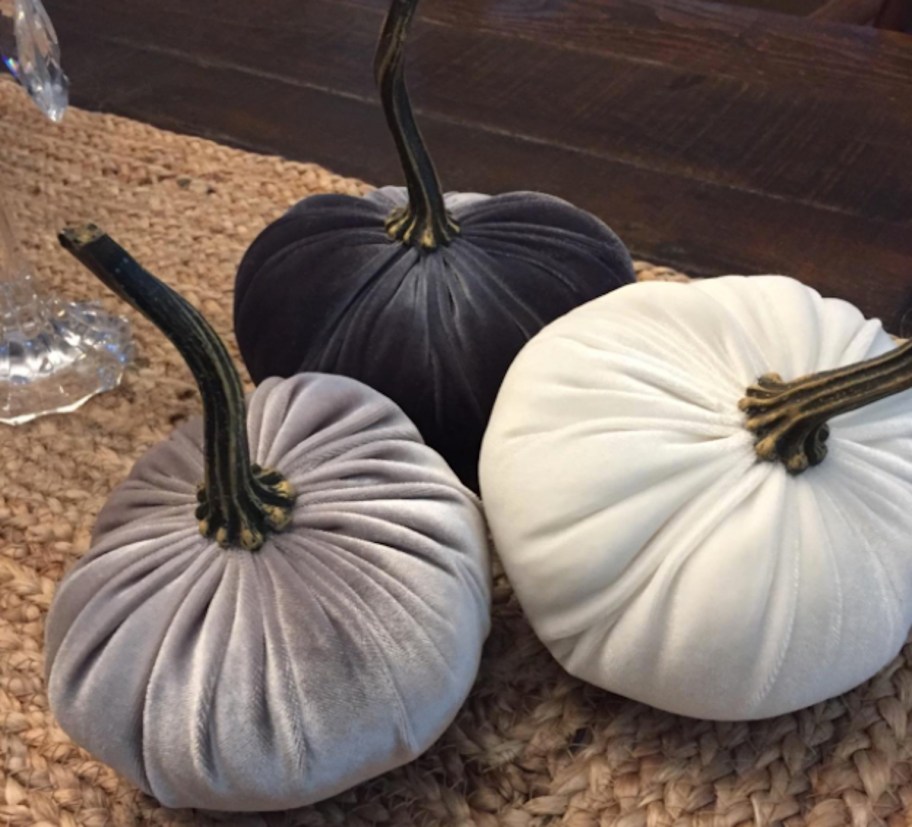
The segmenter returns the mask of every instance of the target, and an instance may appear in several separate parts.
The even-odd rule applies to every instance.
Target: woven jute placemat
[[[231,342],[231,298],[234,268],[254,234],[300,196],[323,191],[362,193],[367,187],[317,167],[249,154],[110,116],[71,111],[62,126],[50,126],[11,85],[0,84],[0,184],[23,247],[45,288],[75,299],[97,298],[134,321],[138,356],[119,390],[98,397],[77,412],[0,430],[0,825],[61,825],[210,824],[207,815],[164,809],[71,743],[48,711],[42,667],[43,619],[61,574],[87,550],[92,521],[113,486],[122,480],[137,457],[200,407],[191,377],[171,346],[152,327],[109,296],[56,246],[55,231],[69,221],[96,220],[136,253],[139,260],[183,291]],[[718,825],[912,825],[912,742],[907,740],[912,681],[908,650],[877,677],[854,692],[792,715],[752,724],[701,722],[665,714],[595,689],[567,676],[536,641],[502,575],[497,574],[494,601],[494,623],[477,686],[454,725],[431,751],[417,762],[319,805],[293,813],[224,818],[221,823],[287,825],[477,825],[483,827]],[[642,278],[679,278],[673,271],[640,265]],[[338,737],[358,739],[358,732],[340,732]]]

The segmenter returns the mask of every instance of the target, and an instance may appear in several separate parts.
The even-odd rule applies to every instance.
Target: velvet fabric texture
[[[383,392],[403,408],[429,444],[441,453],[465,483],[477,491],[477,465],[482,436],[502,378],[521,346],[543,326],[573,308],[634,279],[628,250],[608,227],[592,215],[550,195],[522,192],[495,196],[449,193],[444,201],[462,231],[450,244],[428,252],[392,240],[384,227],[390,214],[409,203],[405,189],[387,187],[362,198],[339,195],[320,195],[303,200],[256,238],[240,264],[235,291],[235,330],[241,353],[254,381],[311,370],[352,376]]]
[[[410,760],[429,747],[451,721],[472,686],[489,626],[490,589],[486,529],[478,503],[394,404],[366,386],[347,378],[311,374],[264,382],[249,400],[248,432],[255,462],[282,471],[298,493],[291,526],[255,552],[223,549],[200,535],[194,512],[203,463],[200,422],[185,426],[142,458],[99,515],[92,548],[60,585],[48,619],[46,652],[50,705],[70,737],[168,806],[235,811],[259,811],[297,807],[331,795]]]
[[[776,371],[786,380],[880,355],[895,346],[878,321],[866,321],[857,309],[784,277],[723,277],[687,285],[654,283],[626,287],[573,311],[532,339],[511,367],[495,407],[481,458],[481,482],[487,517],[503,564],[537,633],[568,671],[599,686],[672,712],[709,719],[754,719],[785,713],[834,696],[864,681],[893,659],[907,638],[912,614],[912,391],[830,419],[829,453],[821,464],[793,477],[780,462],[759,462],[737,403],[762,374]]]

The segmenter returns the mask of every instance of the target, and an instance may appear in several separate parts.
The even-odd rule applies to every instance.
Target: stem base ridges
[[[386,228],[390,237],[406,245],[419,247],[426,250],[432,250],[443,244],[449,244],[455,236],[459,234],[459,227],[445,211],[443,216],[432,214],[422,215],[410,205],[397,209],[387,219]]]
[[[201,484],[197,491],[198,506],[196,512],[201,534],[214,540],[222,546],[237,545],[252,552],[261,548],[270,530],[281,531],[290,523],[295,500],[290,483],[278,472],[272,469],[264,469],[254,463],[251,467],[252,478],[247,495],[248,502],[242,507],[231,506],[227,508],[219,498],[210,498],[206,484]]]
[[[884,355],[843,367],[813,374],[790,381],[784,381],[778,374],[770,373],[760,377],[755,385],[748,387],[738,406],[746,414],[745,427],[756,436],[755,450],[758,458],[764,461],[782,461],[789,473],[799,474],[823,461],[827,454],[827,440],[830,434],[828,422],[832,418],[912,388],[912,342],[908,342]]]
[[[757,384],[749,387],[739,406],[749,416],[744,426],[757,437],[755,451],[759,459],[772,462],[781,460],[791,474],[798,474],[810,467],[821,463],[826,456],[829,428],[826,424],[818,425],[807,419],[800,423],[798,413],[782,399],[789,386],[778,374],[770,373],[759,378]]]

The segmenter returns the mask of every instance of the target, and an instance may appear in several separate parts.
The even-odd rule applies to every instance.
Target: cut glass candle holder
[[[106,312],[95,302],[70,302],[45,294],[36,283],[30,265],[18,255],[7,212],[0,203],[0,423],[22,424],[42,415],[72,411],[93,396],[117,386],[132,355],[132,340],[127,320]],[[68,84],[60,63],[60,50],[51,21],[39,0],[16,0],[11,4],[0,0],[0,52],[4,66],[49,119],[60,122],[68,103]]]

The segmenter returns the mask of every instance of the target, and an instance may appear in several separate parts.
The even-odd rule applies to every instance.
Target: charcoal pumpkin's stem
[[[758,458],[768,461],[782,461],[790,473],[797,474],[823,461],[827,452],[826,442],[829,432],[827,421],[833,417],[859,408],[912,387],[912,340],[883,355],[844,367],[814,374],[787,382],[776,374],[767,374],[747,390],[738,407],[747,414],[746,428],[757,436],[755,448]]]
[[[380,92],[383,108],[403,166],[409,194],[409,206],[391,214],[386,227],[391,236],[409,245],[429,249],[448,244],[459,232],[459,227],[446,209],[439,179],[415,120],[405,81],[404,56],[406,40],[419,0],[393,0],[382,30],[375,57],[375,76]]]
[[[245,403],[241,381],[223,343],[201,314],[181,296],[142,268],[124,249],[93,224],[77,229],[66,229],[59,237],[61,244],[115,293],[138,310],[164,333],[178,349],[195,377],[203,399],[205,440],[205,478],[199,490],[197,512],[201,533],[225,547],[236,546],[252,551],[261,547],[269,531],[285,528],[290,520],[294,498],[290,485],[278,472],[262,468],[251,463],[246,427]]]

